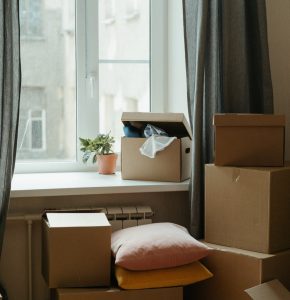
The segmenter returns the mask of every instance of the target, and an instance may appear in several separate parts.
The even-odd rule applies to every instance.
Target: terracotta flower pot
[[[101,174],[114,174],[116,170],[116,166],[117,154],[109,154],[105,155],[97,155],[98,172]]]

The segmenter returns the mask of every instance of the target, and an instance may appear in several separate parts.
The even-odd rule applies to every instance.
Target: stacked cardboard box
[[[284,162],[284,150],[285,128],[285,116],[281,115],[234,114],[219,114],[214,116],[215,136],[215,164],[221,166],[266,166],[268,167],[283,166]]]
[[[179,287],[129,291],[111,288],[111,226],[104,213],[88,212],[75,212],[53,211],[44,213],[42,224],[42,272],[48,286],[51,290],[51,299],[58,300],[74,299],[91,300],[125,300],[129,299],[152,300],[182,300],[183,296],[183,289]]]
[[[133,290],[122,290],[113,288],[109,289],[72,289],[57,289],[55,292],[55,299],[58,300],[121,300],[177,300],[182,300],[183,296],[183,292],[182,287],[175,287],[171,288],[159,288],[155,289]]]
[[[205,282],[196,284],[193,288],[197,299],[212,299],[219,300],[236,299],[250,299],[244,290],[270,280],[277,279],[290,291],[290,237],[289,233],[290,223],[290,166],[284,166],[284,118],[280,116],[246,115],[219,115],[215,117],[216,133],[216,158],[215,165],[206,165],[205,170],[205,242],[214,249],[213,253],[202,262],[213,272],[214,277]]]
[[[110,251],[111,227],[104,213],[74,212],[48,212],[43,216],[42,239],[43,243],[42,248],[42,272],[49,288],[70,287],[110,286],[110,266],[111,258]]]

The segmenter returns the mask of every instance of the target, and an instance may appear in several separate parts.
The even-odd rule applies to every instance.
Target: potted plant
[[[111,174],[115,173],[116,167],[117,154],[114,153],[112,148],[115,141],[113,137],[109,134],[98,134],[96,138],[92,139],[86,138],[79,138],[81,145],[80,151],[84,152],[83,157],[83,162],[86,163],[93,154],[92,161],[94,163],[98,162],[98,170],[100,174]]]

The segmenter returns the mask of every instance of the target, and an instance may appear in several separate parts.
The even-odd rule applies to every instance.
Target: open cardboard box
[[[73,212],[58,211],[48,211],[44,213],[42,220],[42,272],[49,288],[68,287],[110,286],[111,243],[111,227],[104,213],[77,211]]]
[[[216,114],[214,117],[213,124],[215,127],[215,164],[221,166],[283,166],[284,162],[285,125],[285,116],[281,115],[245,114]]]
[[[195,299],[210,300],[250,300],[249,295],[244,291],[248,289],[277,278],[287,289],[290,289],[290,249],[276,254],[266,254],[255,252],[213,244],[204,243],[213,249],[212,253],[201,261],[215,276],[205,281],[194,284],[185,288],[185,293],[190,293],[190,295],[195,295]]]
[[[276,280],[273,280],[245,290],[246,293],[254,300],[290,300],[290,292],[283,286],[279,280],[275,279]]]
[[[150,158],[141,154],[139,150],[146,140],[146,138],[141,138],[123,137],[121,141],[121,171],[123,179],[178,182],[183,181],[189,178],[191,173],[191,132],[189,124],[182,113],[168,113],[164,114],[158,113],[136,113],[124,112],[121,119],[125,126],[129,124],[133,125],[137,123],[143,129],[147,124],[151,124],[163,129],[171,136],[175,136],[178,138],[163,150],[157,153],[155,158]]]

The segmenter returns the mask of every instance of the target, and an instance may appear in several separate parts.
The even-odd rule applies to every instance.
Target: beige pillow
[[[153,223],[124,229],[117,231],[112,234],[111,245],[112,252],[115,257],[115,264],[130,270],[150,270],[174,267],[184,265],[198,260],[208,255],[211,249],[205,245],[193,238],[184,227],[171,223]]]

